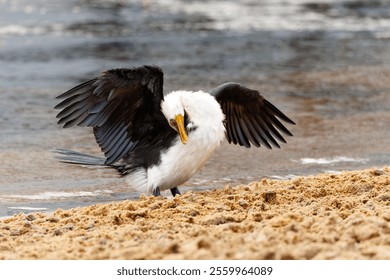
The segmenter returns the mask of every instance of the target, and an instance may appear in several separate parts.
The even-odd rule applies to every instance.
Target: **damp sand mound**
[[[141,196],[138,201],[127,201],[66,210],[58,210],[49,214],[40,213],[20,214],[0,221],[0,259],[390,259],[390,166],[386,168],[302,177],[284,181],[264,179],[247,185],[200,192],[188,192],[172,199]]]

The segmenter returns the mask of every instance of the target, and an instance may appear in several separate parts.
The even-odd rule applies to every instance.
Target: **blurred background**
[[[165,74],[165,92],[181,89],[206,91],[227,81],[235,81],[257,90],[296,122],[297,126],[289,126],[294,135],[281,149],[247,149],[225,144],[198,174],[181,188],[182,192],[191,189],[207,189],[250,182],[266,178],[287,179],[297,176],[373,167],[380,168],[390,163],[390,2],[386,0],[267,0],[194,1],[190,0],[67,0],[0,0],[0,216],[8,216],[21,211],[47,211],[102,202],[137,198],[141,194],[131,191],[114,171],[103,169],[97,170],[62,164],[55,159],[51,150],[57,148],[66,148],[99,155],[100,151],[89,129],[81,128],[64,129],[56,125],[55,110],[56,96],[79,83],[97,76],[103,70],[120,67],[130,67],[152,64],[162,67]]]

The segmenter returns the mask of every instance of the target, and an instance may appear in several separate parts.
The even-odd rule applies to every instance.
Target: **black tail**
[[[85,154],[74,151],[63,149],[57,149],[53,151],[58,155],[55,158],[60,160],[62,162],[71,164],[88,165],[106,167],[113,167],[105,164],[105,158],[101,157],[98,157]]]

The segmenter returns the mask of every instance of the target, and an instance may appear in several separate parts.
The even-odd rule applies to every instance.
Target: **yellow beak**
[[[176,115],[175,118],[177,126],[177,129],[180,136],[180,138],[183,144],[186,144],[188,139],[187,133],[186,132],[184,123],[184,119],[183,115],[179,114],[180,115]]]

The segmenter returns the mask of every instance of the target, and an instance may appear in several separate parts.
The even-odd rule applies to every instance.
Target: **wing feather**
[[[257,136],[258,141],[265,146],[270,149],[272,148],[267,139],[268,138],[266,134],[264,129],[261,124],[264,122],[260,121],[255,121],[258,119],[256,118],[252,119],[248,117],[248,123],[250,123],[252,125],[255,132]]]
[[[246,122],[245,122],[243,118],[239,118],[239,126],[241,127],[245,140],[246,138],[246,144],[248,144],[244,146],[249,147],[250,147],[250,143],[251,143],[256,146],[259,147],[259,145],[257,141],[253,138],[252,134],[249,129]]]
[[[87,99],[89,95],[88,91],[82,93],[76,94],[67,98],[58,104],[53,108],[58,109],[62,109],[70,105],[71,104],[84,100],[86,97]]]
[[[234,110],[234,118],[235,130],[239,139],[239,144],[248,148],[250,147],[250,143],[249,143],[246,135],[243,131],[243,129],[241,125],[240,124],[240,118],[238,114],[238,110]]]
[[[263,126],[265,130],[268,134],[269,140],[272,141],[273,144],[279,148],[280,148],[277,142],[274,137],[275,137],[280,141],[284,143],[286,143],[286,141],[277,130],[276,130],[271,121],[270,121],[268,116],[264,116],[265,121],[263,121]]]
[[[284,125],[281,121],[291,124],[296,124],[270,102],[262,97],[259,92],[245,87],[236,83],[227,83],[217,87],[210,92],[216,99],[219,103],[226,118],[224,123],[227,132],[226,135],[228,142],[241,145],[249,148],[252,145],[259,147],[263,145],[270,149],[273,146],[280,148],[278,141],[285,143],[287,142],[283,137],[280,132],[289,136],[293,135]]]
[[[87,92],[92,88],[95,81],[97,81],[97,78],[90,80],[83,83],[73,88],[58,96],[57,97],[58,99],[62,99],[70,97],[83,93]],[[54,108],[59,109],[57,107],[58,105]]]
[[[169,132],[169,125],[161,127],[164,119],[160,106],[163,96],[163,73],[161,69],[155,66],[145,66],[131,69],[114,69],[103,72],[100,76],[85,82],[65,92],[56,98],[65,99],[54,107],[62,110],[57,114],[58,124],[62,124],[64,128],[74,126],[89,126],[94,128],[94,134],[97,142],[106,156],[106,164],[112,164],[122,158],[141,141],[148,141],[152,134]]]
[[[277,142],[273,137],[269,131],[271,129],[268,124],[267,121],[262,118],[261,118],[258,116],[256,116],[256,119],[261,129],[261,131],[260,132],[263,137],[267,143],[268,144],[268,148],[272,149],[272,146],[268,143],[270,143],[275,147],[280,148],[279,144]]]
[[[114,139],[116,135],[120,133],[123,129],[125,132],[127,128],[125,124],[119,122],[114,125],[104,130],[104,127],[102,130],[101,136],[96,134],[95,132],[95,136],[103,151],[107,151],[107,148]],[[97,128],[100,129],[100,128],[101,127]]]
[[[230,117],[228,118],[227,119],[227,120],[230,125],[230,132],[232,136],[232,138],[230,139],[228,139],[230,144],[231,140],[234,144],[238,144],[239,143],[236,131],[235,129],[234,120],[235,115],[234,112],[231,107],[232,104],[228,103],[227,106],[229,109],[229,111],[228,112]]]
[[[102,147],[103,149],[108,151],[107,157],[108,156],[112,154],[109,153],[109,151],[113,150],[112,148],[116,145],[120,145],[124,140],[127,137],[127,133],[126,128],[124,125],[122,128],[120,126],[116,133],[111,135],[111,139],[110,140],[104,147]],[[123,138],[124,136],[125,138]]]

